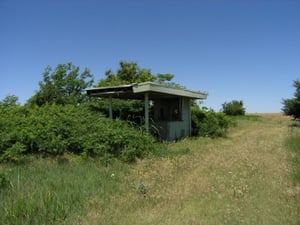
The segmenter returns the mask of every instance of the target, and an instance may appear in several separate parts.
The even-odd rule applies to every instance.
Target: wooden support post
[[[145,128],[148,133],[149,131],[149,95],[146,91],[145,96]]]
[[[110,94],[109,99],[109,118],[112,119],[113,119],[112,106],[112,97]]]

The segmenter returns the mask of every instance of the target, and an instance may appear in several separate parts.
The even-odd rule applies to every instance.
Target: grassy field
[[[253,115],[238,119],[238,126],[230,131],[228,137],[216,139],[204,138],[186,139],[176,143],[169,144],[163,157],[155,157],[141,160],[134,164],[125,164],[118,161],[100,160],[84,160],[76,156],[69,155],[53,159],[37,159],[30,157],[21,165],[0,164],[0,224],[150,224],[179,225],[208,224],[300,224],[300,182],[297,177],[299,173],[299,148],[300,127],[292,125],[289,118],[276,114],[269,114],[260,116]]]

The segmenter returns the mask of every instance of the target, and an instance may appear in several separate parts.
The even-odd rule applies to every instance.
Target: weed
[[[8,178],[7,173],[1,172],[0,175],[0,192],[2,188],[3,189],[9,186],[11,186],[11,183],[9,179]]]
[[[139,187],[138,185],[138,190],[140,194],[142,194],[145,198],[148,192],[148,187],[146,183],[144,182],[140,182]]]

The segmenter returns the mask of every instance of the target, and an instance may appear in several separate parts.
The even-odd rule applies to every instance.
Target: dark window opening
[[[161,121],[181,121],[182,119],[182,102],[180,98],[178,98],[174,99],[160,100],[156,102],[156,110],[158,110],[156,116],[157,114],[157,119]]]

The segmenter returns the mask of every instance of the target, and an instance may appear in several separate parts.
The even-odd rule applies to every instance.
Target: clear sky
[[[243,100],[247,112],[281,112],[283,98],[291,98],[295,90],[292,86],[293,80],[300,79],[300,0],[25,0],[0,0],[0,100],[10,93],[18,96],[21,103],[25,103],[39,87],[38,82],[42,80],[42,74],[47,65],[54,68],[57,64],[72,62],[83,69],[88,67],[94,75],[96,81],[104,77],[105,69],[117,70],[120,60],[135,61],[142,68],[151,69],[153,73],[171,73],[175,75],[174,81],[190,89],[208,92],[209,96],[204,105],[219,111],[223,103],[233,100]]]

